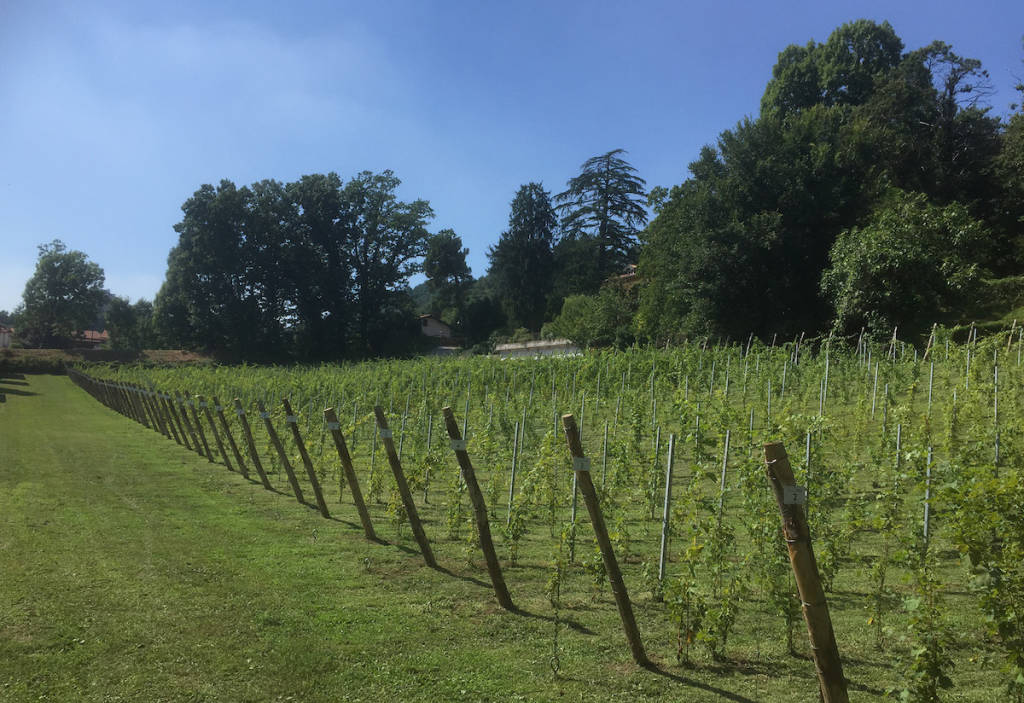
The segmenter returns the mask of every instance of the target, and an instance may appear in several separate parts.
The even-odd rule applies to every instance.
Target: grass
[[[819,696],[802,626],[797,629],[798,656],[786,652],[780,623],[766,611],[746,608],[725,662],[696,655],[694,666],[674,664],[675,641],[662,607],[641,590],[636,562],[626,564],[626,577],[654,670],[632,665],[607,586],[596,594],[581,566],[568,567],[558,618],[544,593],[554,547],[544,527],[531,534],[518,567],[505,569],[506,582],[521,612],[505,613],[495,604],[479,554],[465,540],[447,539],[441,510],[424,508],[425,526],[442,568],[425,568],[407,528],[399,532],[381,505],[370,506],[377,531],[389,541],[375,544],[364,540],[353,506],[329,500],[335,520],[223,469],[103,407],[59,375],[0,379],[8,401],[0,406],[0,687],[0,700],[115,701],[565,700],[814,701]],[[862,565],[852,565],[830,602],[853,699],[876,700],[901,683],[900,636],[893,634],[889,652],[878,650],[866,616],[868,555]],[[988,701],[1002,698],[997,659],[983,641],[966,642],[955,652],[957,688],[948,700]],[[970,593],[950,594],[952,627],[977,633],[980,618]],[[551,671],[557,636],[559,672]]]

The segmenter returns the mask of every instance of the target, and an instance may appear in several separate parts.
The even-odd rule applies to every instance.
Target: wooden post
[[[207,402],[203,396],[197,396],[199,404],[208,423],[215,440],[217,447],[225,465],[229,471],[233,469],[215,424]]]
[[[458,426],[451,408],[446,406],[442,410],[449,437],[474,507],[480,545],[483,552],[496,597],[500,605],[507,610],[513,610],[514,606],[504,580],[502,571],[495,551],[489,526],[485,501],[475,476],[475,471],[465,446],[465,441],[459,431]]]
[[[328,429],[332,435],[342,468],[360,518],[366,538],[372,540],[377,540],[368,511],[366,507],[354,469],[353,463],[336,414],[332,408],[325,408],[324,414]]]
[[[329,518],[330,514],[310,458],[306,449],[299,430],[297,418],[287,398],[283,398],[282,403],[286,413],[286,423],[291,429],[294,440],[297,446],[313,490],[319,511],[324,518]]]
[[[796,581],[809,636],[823,703],[848,703],[846,683],[824,592],[822,588],[802,504],[804,497],[803,491],[796,486],[791,466],[782,443],[769,443],[764,445],[766,472],[781,514],[783,531]]]
[[[152,420],[151,427],[169,439],[170,435],[165,425],[164,420],[153,400],[153,391],[140,388],[137,391],[142,402]]]
[[[298,502],[304,503],[304,497],[296,478],[290,462],[270,419],[270,414],[265,408],[263,401],[257,399],[257,405],[261,418],[264,422],[265,428],[271,442],[278,454],[279,459],[286,472],[290,484],[294,494]]]
[[[184,441],[184,433],[179,424],[173,410],[173,406],[169,403],[167,394],[158,391],[157,398],[160,405],[167,419],[168,426],[176,442],[180,445],[186,445],[187,441]]]
[[[186,403],[178,392],[174,392],[174,402],[180,409],[180,415],[183,421],[189,437],[191,437],[192,445],[192,449],[202,456],[203,454],[202,450],[186,409]]]
[[[214,462],[213,454],[209,447],[206,437],[199,418],[199,408],[197,407],[195,399],[189,398],[187,400],[188,407],[191,411],[192,417],[196,431],[201,441],[204,450],[203,454],[210,462]]]
[[[213,395],[213,399],[215,406],[215,410],[228,443],[240,471],[244,478],[249,479],[248,469],[240,453],[223,412],[224,409],[217,397]]]
[[[268,490],[273,490],[271,485],[260,460],[252,433],[247,418],[246,413],[239,399],[235,398],[233,401],[237,416],[241,425],[251,459],[261,480],[263,486]]]
[[[646,666],[650,664],[643,647],[628,594],[611,544],[590,473],[589,461],[584,457],[575,418],[569,414],[562,417],[563,424],[570,452],[573,458],[573,466],[579,488],[589,513],[624,630],[634,660],[638,665]]]
[[[396,481],[401,498],[415,538],[420,547],[425,562],[430,568],[435,568],[437,564],[421,523],[399,460],[394,445],[392,434],[381,406],[374,406],[374,411],[381,438],[384,444],[390,466]]]

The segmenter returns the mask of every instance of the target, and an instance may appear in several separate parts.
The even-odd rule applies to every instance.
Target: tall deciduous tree
[[[112,295],[106,310],[106,329],[109,334],[111,347],[118,350],[136,351],[154,347],[153,322],[153,304],[145,299],[138,300],[135,304],[131,304],[127,298]]]
[[[636,235],[647,223],[645,181],[637,175],[637,170],[620,156],[627,153],[619,148],[587,160],[581,167],[580,174],[567,182],[567,189],[555,197],[561,217],[562,237],[569,239],[591,239],[595,242],[596,269],[599,279],[591,282],[590,289],[596,289],[602,279],[611,274],[621,272],[625,265],[635,260]]]
[[[39,256],[34,274],[27,282],[23,294],[23,302],[15,311],[15,322],[17,333],[32,346],[47,347],[62,347],[70,344],[75,334],[87,328],[95,319],[108,294],[103,288],[105,277],[101,267],[88,259],[86,254],[77,250],[69,250],[63,242],[57,239],[38,247]]]
[[[557,221],[549,193],[537,182],[521,185],[511,204],[508,229],[501,235],[497,244],[488,250],[490,263],[489,276],[495,292],[507,314],[511,325],[538,332],[544,320],[547,297],[552,285],[553,267],[552,247]]]
[[[427,201],[401,202],[394,196],[399,181],[389,170],[379,174],[363,172],[345,184],[335,173],[304,176],[292,184],[264,181],[242,188],[223,180],[218,188],[205,184],[183,205],[184,219],[175,227],[180,239],[169,255],[167,276],[154,304],[157,327],[165,343],[221,351],[232,357],[251,359],[287,356],[310,360],[364,355],[395,347],[416,332],[406,290],[409,276],[418,269],[428,235],[424,225],[433,214]]]
[[[406,290],[409,277],[421,269],[429,235],[425,226],[434,215],[428,201],[419,199],[409,203],[398,201],[395,192],[401,181],[389,169],[379,174],[364,171],[348,182],[342,190],[340,224],[345,229],[354,285],[353,291],[359,340],[365,350],[371,353],[381,353],[395,336],[396,329],[406,323],[403,316],[407,315],[413,321],[411,300]]]

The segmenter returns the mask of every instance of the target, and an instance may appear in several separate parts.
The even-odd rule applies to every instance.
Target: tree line
[[[894,326],[913,336],[935,322],[953,322],[984,312],[994,282],[1015,282],[1024,254],[1024,112],[1018,105],[1006,121],[991,113],[989,76],[978,60],[960,56],[942,41],[908,51],[889,23],[860,20],[839,26],[825,42],[790,46],[780,52],[756,116],[745,118],[702,149],[682,184],[650,190],[620,148],[592,158],[554,195],[538,182],[523,184],[511,200],[507,227],[488,250],[487,274],[473,278],[460,235],[451,230],[427,231],[434,212],[426,201],[401,202],[395,194],[400,181],[391,171],[360,173],[345,182],[336,173],[308,175],[291,184],[268,180],[239,188],[230,181],[200,187],[184,204],[164,283],[153,303],[107,302],[118,344],[156,344],[218,352],[230,358],[315,360],[415,353],[423,347],[416,314],[430,311],[450,323],[467,344],[484,348],[501,336],[567,336],[583,345],[657,343],[710,334],[732,339],[821,332],[890,334]],[[38,284],[51,257],[68,253],[48,244],[18,312],[25,323],[39,317]],[[424,272],[426,282],[410,290],[410,276]]]

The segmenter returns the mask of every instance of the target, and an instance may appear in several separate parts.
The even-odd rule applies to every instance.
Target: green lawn
[[[442,568],[425,568],[407,528],[399,536],[379,505],[372,510],[378,531],[389,543],[366,542],[352,504],[331,502],[336,519],[325,520],[287,495],[269,492],[105,408],[59,375],[0,379],[7,402],[0,405],[0,700],[118,701],[561,700],[817,701],[817,687],[810,658],[786,654],[771,614],[749,627],[727,662],[698,658],[691,668],[674,663],[674,640],[661,606],[643,595],[630,571],[627,577],[648,651],[661,669],[645,670],[632,665],[608,588],[596,596],[580,566],[568,571],[558,623],[544,590],[551,552],[530,554],[504,573],[520,613],[505,613],[495,604],[481,559],[465,541],[442,538],[444,517],[426,509],[426,527]],[[844,634],[869,642],[862,593],[835,593],[834,618],[854,700],[877,699],[901,679],[892,654],[864,645],[844,649]],[[995,700],[1002,692],[991,663],[957,658],[958,687],[949,700]],[[557,632],[558,674],[551,668]]]

